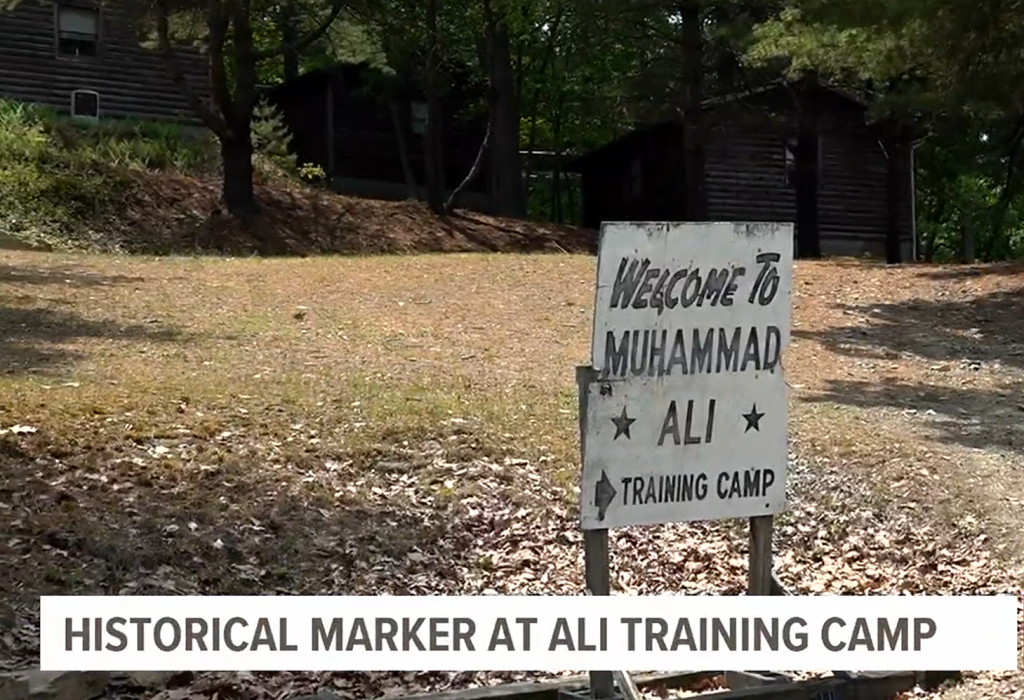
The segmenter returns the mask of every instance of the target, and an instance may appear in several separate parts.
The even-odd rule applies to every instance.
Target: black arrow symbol
[[[617,492],[608,477],[604,469],[602,471],[601,477],[596,486],[596,492],[594,504],[598,509],[597,521],[603,521],[608,507],[613,501]]]

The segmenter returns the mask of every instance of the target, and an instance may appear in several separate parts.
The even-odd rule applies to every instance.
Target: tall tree
[[[986,212],[983,221],[950,207],[949,192],[939,197],[923,193],[925,222],[932,215],[966,217],[955,226],[962,231],[983,230],[986,253],[1004,249],[1011,205],[1024,193],[1021,159],[1024,133],[1024,4],[1018,0],[981,0],[969,4],[955,0],[911,0],[894,4],[875,0],[788,0],[786,8],[757,28],[747,59],[759,64],[776,63],[795,75],[812,68],[831,80],[866,89],[878,116],[893,122],[926,124],[936,136],[924,151],[924,160],[938,158],[925,172],[931,177],[941,172],[973,190],[984,181],[991,183],[992,197],[985,203],[975,200]],[[940,155],[944,148],[954,145],[960,154],[956,171],[970,177],[963,179],[947,167],[951,160]],[[897,160],[908,157],[898,139],[889,148]],[[948,185],[927,177],[919,184],[946,189]],[[963,158],[965,145],[973,155]],[[971,142],[965,142],[964,134],[971,134]]]
[[[438,24],[438,13],[440,0],[425,0],[426,10],[426,56],[424,72],[424,89],[426,94],[427,112],[427,121],[423,140],[425,181],[428,207],[434,212],[439,214],[444,212],[444,149],[442,120],[444,115],[441,64],[443,60],[441,39]]]
[[[315,27],[299,36],[278,37],[273,48],[257,49],[254,24],[271,14],[275,6],[267,0],[264,6],[257,0],[209,0],[205,5],[173,4],[172,0],[156,0],[151,8],[147,5],[144,12],[155,21],[157,43],[172,77],[203,122],[218,137],[223,163],[222,197],[226,208],[235,215],[250,216],[259,208],[254,192],[253,171],[252,115],[257,97],[257,71],[260,63],[287,54],[297,55],[327,33],[345,7],[344,0],[333,0],[328,6],[304,5],[304,11],[319,16]],[[211,99],[207,101],[188,80],[181,68],[175,46],[178,36],[171,28],[181,16],[198,18],[204,29],[202,41],[209,64]]]
[[[520,149],[520,96],[512,56],[511,21],[512,2],[500,3],[496,0],[482,0],[485,44],[485,66],[488,76],[489,92],[488,99],[492,186],[495,214],[521,219],[526,216],[526,193]]]
[[[682,38],[682,56],[684,72],[682,110],[684,130],[684,197],[686,218],[691,221],[705,221],[709,215],[706,188],[705,137],[703,103],[704,99],[705,51],[706,40],[701,6],[698,0],[683,0],[678,7]]]

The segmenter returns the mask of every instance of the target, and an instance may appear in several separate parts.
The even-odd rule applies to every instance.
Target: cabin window
[[[411,106],[411,129],[413,133],[421,135],[425,133],[428,120],[428,108],[426,103],[422,102],[414,102]]]
[[[99,42],[99,10],[67,6],[56,6],[57,53],[61,56],[84,57],[93,57],[97,55]]]
[[[786,139],[785,148],[785,181],[791,187],[796,188],[796,155],[798,140],[794,138]],[[817,159],[818,181],[820,186],[823,172],[823,155],[824,147],[823,140],[820,136],[818,138]]]

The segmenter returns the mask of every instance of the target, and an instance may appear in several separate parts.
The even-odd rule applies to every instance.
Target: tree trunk
[[[440,89],[428,96],[428,106],[429,122],[434,125],[432,144],[439,192],[441,199],[447,188],[446,164],[444,156],[445,150],[445,124],[444,105]]]
[[[683,118],[684,136],[683,154],[685,218],[689,221],[704,221],[708,218],[706,188],[706,177],[703,120],[703,75],[704,41],[702,32],[700,7],[697,0],[687,0],[680,8],[682,19],[682,37],[684,68]]]
[[[930,264],[934,261],[939,225],[944,221],[946,213],[946,198],[943,191],[939,190],[936,199],[936,208],[929,220],[937,223],[928,225],[924,235],[923,246],[923,261]]]
[[[438,214],[443,213],[444,202],[443,197],[443,165],[441,161],[439,111],[440,100],[432,90],[428,90],[427,100],[428,110],[428,118],[423,138],[425,183],[427,202],[431,210]]]
[[[892,133],[886,145],[888,159],[887,166],[886,189],[887,214],[886,219],[886,260],[888,264],[898,264],[902,262],[901,215],[904,168],[904,153],[905,145],[901,141],[896,133]]]
[[[534,165],[532,161],[536,149],[538,120],[541,98],[541,85],[552,82],[553,75],[547,76],[548,71],[552,69],[559,35],[558,31],[564,12],[564,5],[559,3],[553,19],[550,24],[544,51],[535,75],[537,82],[533,89],[531,99],[527,108],[528,115],[527,161],[524,165],[524,172],[523,177],[526,189],[527,207],[532,193],[531,177]],[[522,59],[517,67],[520,72],[517,90],[520,100],[520,107],[524,101],[522,85],[525,72],[522,68]],[[547,81],[540,79],[546,76],[550,79]],[[560,98],[564,90],[559,88]]]
[[[297,28],[298,17],[295,5],[291,0],[287,0],[280,8],[279,23],[279,29],[282,39],[283,61],[283,75],[285,82],[298,77],[300,61],[297,46],[298,35]]]
[[[923,262],[930,264],[934,262],[934,258],[937,235],[937,227],[932,225],[929,229],[924,241]]]
[[[403,123],[399,111],[399,105],[397,100],[393,95],[389,95],[388,104],[395,133],[399,156],[404,177],[408,190],[407,199],[417,199],[417,184],[410,157],[409,148]]]
[[[559,95],[558,107],[553,116],[553,130],[556,158],[552,174],[551,191],[551,221],[561,224],[563,219],[561,202],[562,196],[562,168],[561,155],[564,149],[563,118],[563,95]]]
[[[427,122],[423,139],[425,180],[427,203],[431,210],[438,214],[442,214],[444,210],[442,175],[443,170],[440,161],[440,120],[441,104],[439,94],[439,76],[440,48],[437,23],[438,0],[427,0],[426,12],[427,42],[427,54],[425,64],[425,89],[427,100]]]
[[[526,193],[519,144],[520,116],[515,76],[513,71],[509,32],[504,19],[493,17],[489,0],[485,0],[488,47],[488,72],[491,96],[489,104],[492,139],[491,157],[493,192],[496,215],[512,218],[525,218],[527,212]]]
[[[566,174],[566,189],[567,201],[569,212],[569,223],[576,225],[580,225],[580,217],[575,196],[577,188],[576,182],[570,174]],[[561,157],[561,151],[558,156]]]
[[[252,159],[253,150],[247,129],[244,134],[221,139],[221,152],[223,163],[222,198],[225,206],[230,213],[243,217],[249,217],[258,212],[254,189],[254,171]]]
[[[490,125],[488,122],[488,126],[480,146],[476,157],[469,171],[463,180],[452,192],[444,206],[444,210],[445,214],[450,214],[454,212],[459,198],[464,191],[478,175],[481,168],[489,146],[491,135]]]
[[[816,101],[817,77],[812,74],[804,77],[804,82],[798,93],[798,135],[795,155],[796,179],[796,204],[797,252],[800,257],[811,258],[821,258],[818,191],[819,193],[819,140]]]
[[[961,262],[965,264],[974,264],[976,261],[975,248],[975,235],[974,224],[966,214],[962,214],[961,231],[961,247],[960,254]]]

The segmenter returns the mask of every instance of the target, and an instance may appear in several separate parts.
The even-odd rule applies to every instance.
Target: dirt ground
[[[16,668],[37,660],[37,597],[47,593],[579,593],[583,589],[581,540],[575,518],[578,448],[573,367],[588,358],[595,264],[589,255],[466,254],[298,259],[133,258],[0,252],[0,516],[10,526],[0,553],[0,619],[0,661]],[[796,263],[792,341],[783,362],[791,391],[792,492],[788,512],[777,519],[776,566],[785,585],[805,593],[1020,593],[1024,565],[1024,267],[888,267],[856,261]],[[742,523],[724,522],[613,531],[613,586],[621,592],[743,592],[747,541]],[[515,674],[206,674],[172,697],[225,695],[262,698],[326,687],[358,698],[510,680]],[[1023,696],[1024,677],[1018,674],[972,676],[948,698]]]
[[[423,202],[378,200],[338,194],[258,173],[256,188],[262,211],[254,218],[245,221],[225,214],[221,205],[219,178],[195,177],[175,172],[133,171],[132,186],[124,192],[114,220],[93,221],[64,236],[44,241],[53,249],[98,253],[127,253],[153,255],[188,255],[209,253],[245,256],[254,254],[300,256],[323,254],[369,255],[438,252],[537,252],[585,253],[595,251],[596,233],[573,226],[503,219],[461,209],[448,216],[434,216]]]

